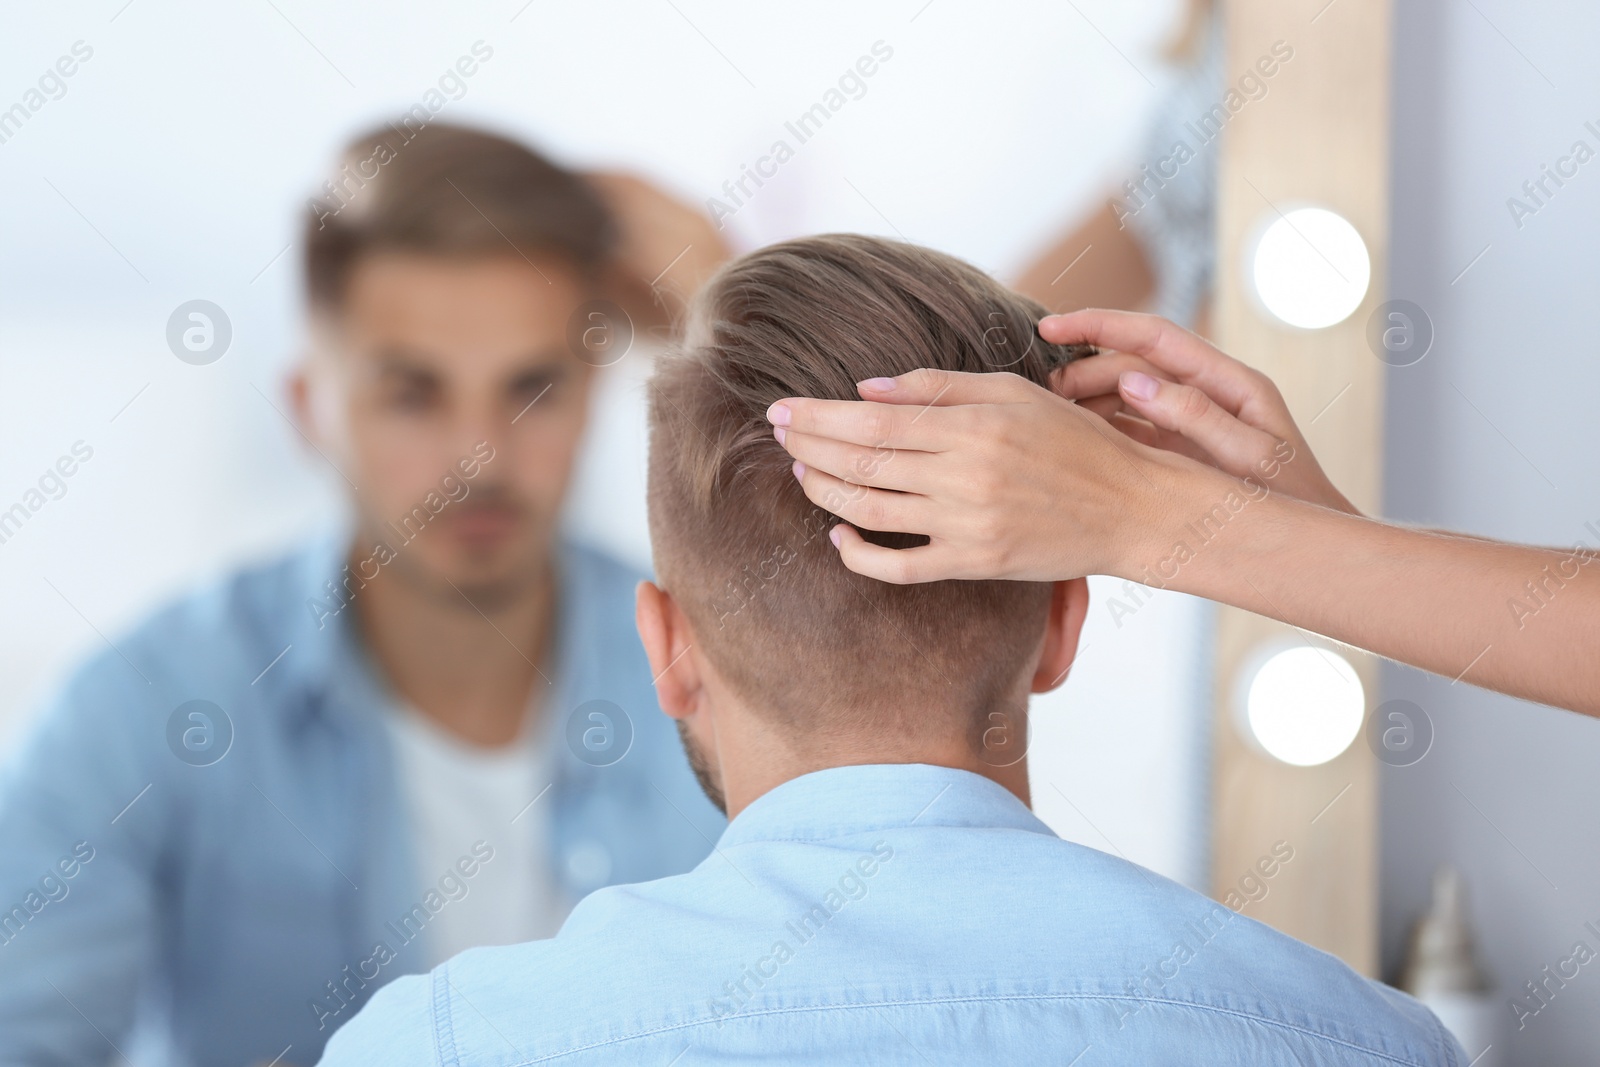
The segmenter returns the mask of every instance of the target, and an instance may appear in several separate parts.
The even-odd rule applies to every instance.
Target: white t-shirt
[[[421,891],[435,890],[444,903],[429,921],[425,935],[430,963],[437,964],[470,947],[507,944],[553,936],[572,907],[550,870],[551,762],[530,715],[521,737],[506,746],[487,748],[458,739],[414,708],[403,703],[389,714],[401,794],[406,798]]]

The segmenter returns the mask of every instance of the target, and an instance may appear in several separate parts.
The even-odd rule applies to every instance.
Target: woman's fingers
[[[1003,403],[1017,400],[1027,395],[1027,390],[1036,387],[1016,374],[1005,372],[957,372],[928,368],[922,368],[891,378],[874,378],[858,383],[858,390],[864,399],[891,403],[948,406],[963,404]]]
[[[1179,435],[1203,449],[1215,465],[1236,477],[1257,473],[1257,466],[1281,443],[1277,437],[1246,424],[1217,405],[1206,393],[1195,387],[1168,382],[1137,372],[1128,372],[1121,380],[1121,395],[1129,410],[1144,418],[1156,427]]]
[[[851,571],[866,577],[894,584],[912,584],[956,577],[951,557],[939,546],[933,544],[909,549],[893,549],[867,542],[850,524],[840,523],[829,534],[838,549],[843,563]]]
[[[926,485],[926,464],[929,454],[910,450],[859,445],[799,432],[791,428],[774,427],[774,436],[792,457],[811,469],[818,470],[850,483],[897,491],[918,491]]]
[[[932,519],[926,498],[916,494],[895,492],[847,482],[824,471],[812,469],[797,461],[793,469],[808,499],[821,508],[863,529],[930,535],[929,523]]]
[[[1081,401],[1097,396],[1117,394],[1119,378],[1127,371],[1138,371],[1150,376],[1171,380],[1172,376],[1138,355],[1120,352],[1110,352],[1074,361],[1052,372],[1051,383],[1053,390],[1064,397]]]
[[[1157,427],[1132,408],[1119,390],[1121,378],[1111,381],[1112,392],[1093,395],[1077,400],[1077,406],[1100,417],[1133,440],[1150,447],[1183,455],[1212,466],[1217,466],[1217,461],[1202,445],[1171,429]],[[1130,357],[1136,366],[1144,361]]]
[[[1202,447],[1179,433],[1158,427],[1130,409],[1120,394],[1110,394],[1077,401],[1077,406],[1096,415],[1129,438],[1145,446],[1186,456],[1211,466],[1218,466],[1212,456]]]
[[[808,398],[784,398],[771,405],[766,416],[773,425],[802,433],[872,447],[936,451],[949,447],[956,435],[957,420],[943,409],[954,406],[1021,401],[1042,390],[1025,379],[1010,373],[968,373],[921,369],[893,378],[869,379],[858,385],[863,401],[839,401]]]
[[[1106,309],[1086,309],[1065,314],[1047,316],[1039,321],[1039,333],[1045,340],[1058,344],[1086,344],[1141,356],[1172,374],[1187,377],[1200,372],[1221,353],[1198,336],[1159,316]]]
[[[1262,407],[1263,391],[1270,391],[1275,399],[1276,391],[1262,375],[1229,356],[1199,336],[1155,315],[1097,309],[1090,309],[1065,315],[1049,316],[1039,321],[1040,336],[1059,343],[1080,343],[1079,336],[1097,336],[1096,346],[1144,359],[1159,371],[1154,376],[1197,386],[1230,413],[1243,414],[1247,405]],[[1103,369],[1092,366],[1106,357],[1097,355],[1068,365],[1074,376],[1103,375]],[[1119,367],[1118,374],[1134,367]]]
[[[937,408],[862,401],[842,401],[807,398],[785,398],[768,407],[767,418],[774,426],[788,431],[867,447],[937,451],[951,438],[945,414]]]
[[[1158,450],[1185,456],[1212,467],[1219,466],[1214,458],[1202,447],[1178,433],[1158,427],[1138,416],[1126,411],[1120,411],[1107,421],[1126,436],[1142,445]]]

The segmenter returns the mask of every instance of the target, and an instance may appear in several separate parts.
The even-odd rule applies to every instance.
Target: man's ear
[[[1089,602],[1087,580],[1082,577],[1053,583],[1045,636],[1030,691],[1034,693],[1043,693],[1054,689],[1065,679],[1076,657],[1081,630],[1087,615]]]
[[[293,419],[297,428],[311,441],[321,443],[322,436],[313,408],[312,388],[310,378],[309,356],[303,356],[290,373],[287,383],[287,390]]]
[[[660,706],[667,715],[675,719],[684,719],[698,707],[701,688],[698,660],[687,654],[694,643],[694,636],[687,619],[668,593],[648,581],[641,581],[636,590],[636,625],[650,663]]]

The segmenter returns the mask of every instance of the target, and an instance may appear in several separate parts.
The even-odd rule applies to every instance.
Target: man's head
[[[951,761],[1001,777],[1023,775],[1026,695],[1059,682],[1074,650],[1086,596],[1082,582],[1049,584],[991,581],[893,585],[862,578],[844,568],[826,535],[838,519],[806,498],[764,415],[774,401],[791,395],[854,400],[857,381],[925,367],[960,372],[1011,371],[1042,385],[1069,353],[1038,338],[1034,326],[1044,310],[957,259],[914,246],[867,237],[835,235],[777,244],[730,263],[695,297],[682,349],[664,359],[651,385],[650,530],[660,588],[641,586],[639,624],[656,670],[663,709],[675,717],[708,792],[729,791],[753,749],[798,769],[861,762]],[[905,533],[862,531],[870,539],[896,548],[918,543]],[[897,454],[885,450],[874,462],[894,464]]]
[[[459,603],[452,583],[480,603],[507,600],[540,579],[585,417],[592,370],[568,345],[569,320],[596,293],[615,239],[613,220],[585,180],[506,138],[437,123],[418,130],[383,127],[350,142],[322,196],[311,201],[303,237],[312,351],[292,386],[301,425],[354,489],[359,554],[383,541],[395,554],[378,562],[415,586]]]

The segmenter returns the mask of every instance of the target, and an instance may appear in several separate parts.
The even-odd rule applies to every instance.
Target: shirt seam
[[[775,1008],[737,1013],[720,1019],[740,1019],[810,1012],[818,1013],[914,1005],[1040,1001],[1092,1000],[1164,1005],[1198,1012],[1232,1016],[1268,1026],[1289,1030],[1314,1039],[1407,1067],[1429,1067],[1427,1062],[1385,1052],[1287,1022],[1233,1009],[1163,998],[1130,997],[1111,994],[1019,994],[988,996],[906,998],[858,1003]],[[716,1018],[705,1018],[643,1030],[519,1061],[511,1067],[523,1067],[594,1049],[604,1048],[669,1032],[703,1027],[718,1022]]]
[[[454,1034],[451,1001],[449,996],[448,963],[435,971],[433,979],[433,1007],[436,1057],[442,1067],[456,1067],[460,1062]]]

